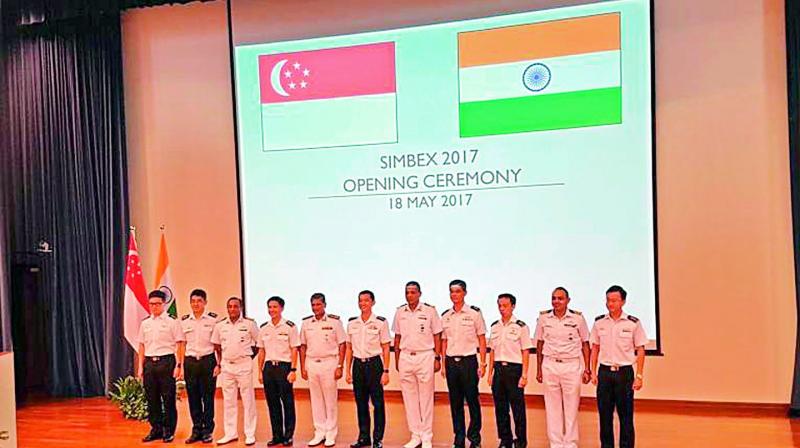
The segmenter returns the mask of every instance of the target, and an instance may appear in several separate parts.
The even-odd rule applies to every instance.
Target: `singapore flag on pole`
[[[395,54],[394,41],[364,45],[259,56],[260,95],[263,130],[263,146],[266,151],[392,143],[397,142]]]

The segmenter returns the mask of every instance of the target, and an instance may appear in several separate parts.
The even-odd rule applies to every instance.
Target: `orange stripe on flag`
[[[459,54],[459,68],[545,58],[620,49],[620,13],[593,16],[484,30],[462,33],[458,34]]]

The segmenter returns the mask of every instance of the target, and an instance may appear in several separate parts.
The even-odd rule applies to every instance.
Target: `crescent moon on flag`
[[[283,66],[287,63],[287,59],[285,59],[278,62],[273,68],[271,74],[271,85],[274,91],[280,95],[285,97],[290,95],[284,90],[281,84],[281,79],[280,77]]]

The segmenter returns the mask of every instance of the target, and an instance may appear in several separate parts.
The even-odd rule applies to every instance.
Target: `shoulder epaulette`
[[[376,320],[377,319],[381,321],[386,321],[386,318],[382,316],[376,316]]]
[[[540,315],[546,314],[550,312],[551,310],[550,309],[546,310],[540,311]]]
[[[333,319],[340,320],[340,317],[337,315],[332,314],[328,314],[328,318],[329,317]]]
[[[191,315],[187,314],[183,316],[182,315],[181,320],[185,320],[189,318],[190,316]]]
[[[152,316],[149,315],[147,316],[143,319],[142,318],[143,321],[148,319]]]
[[[606,316],[604,315],[600,315],[596,317],[595,320],[596,321],[603,319]]]
[[[501,320],[497,320],[493,322],[490,326],[493,326],[499,323],[500,321]]]
[[[450,308],[449,308],[445,310],[441,313],[441,316],[443,316],[449,312],[450,310]]]
[[[572,309],[568,309],[569,312],[573,314],[579,315],[583,315],[582,314],[580,311],[578,311]]]
[[[402,308],[407,305],[405,304],[401,304],[403,305],[400,305],[396,308],[398,309]]]
[[[521,327],[526,326],[526,323],[525,322],[521,320],[517,320],[516,323],[517,325]]]
[[[255,322],[255,320],[251,318],[247,317],[245,317],[245,319]]]
[[[207,313],[210,317],[215,318],[219,317],[218,316],[216,313],[212,312],[209,312]]]
[[[258,327],[262,328],[268,324],[270,322],[268,321],[266,322],[265,322]]]
[[[469,307],[475,311],[479,312],[481,311],[479,307],[472,305]]]
[[[631,321],[636,323],[640,320],[634,316],[630,315],[627,316],[627,318]]]
[[[312,318],[314,317],[313,314],[308,316],[307,316],[303,318],[303,320],[307,320]]]
[[[219,322],[221,323],[229,321],[229,317],[226,317]]]
[[[286,324],[291,327],[294,327],[295,325],[292,321],[288,320],[286,320]]]
[[[348,320],[348,321],[352,321],[357,319],[357,316],[353,316],[354,317],[350,317]]]
[[[167,315],[167,318],[174,320],[176,320],[176,318],[170,315]]]
[[[434,306],[427,303],[423,302],[423,305],[425,305],[429,307],[434,308]]]

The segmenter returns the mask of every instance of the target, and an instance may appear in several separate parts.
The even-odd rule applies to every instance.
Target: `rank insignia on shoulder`
[[[521,320],[517,320],[516,323],[517,325],[521,327],[526,326],[526,323],[525,322]]]
[[[295,325],[296,324],[289,320],[286,320],[286,324],[291,327],[294,327]]]
[[[441,313],[441,316],[443,316],[449,312],[450,310],[449,308],[447,309]]]
[[[600,315],[596,317],[595,320],[596,321],[603,319],[606,316],[604,315]]]
[[[579,311],[573,310],[574,309],[569,309],[568,311],[573,314],[577,315],[581,315],[583,314]]]
[[[312,318],[315,316],[311,315],[310,315],[305,317],[304,316],[303,320],[307,320]]]
[[[400,305],[396,308],[399,309],[400,309],[404,307],[405,306],[407,305],[405,304],[401,304],[403,305]]]
[[[381,321],[386,321],[386,318],[382,316],[376,316],[377,319]]]
[[[548,313],[552,310],[549,309],[547,310],[540,311],[540,315],[543,315]]]
[[[630,315],[627,316],[628,320],[629,320],[636,323],[637,322],[639,322],[639,319],[637,317]]]
[[[210,317],[215,318],[219,317],[218,316],[216,313],[212,312],[209,312],[207,313]]]
[[[434,306],[429,304],[425,302],[423,302],[423,305],[425,305],[429,307],[434,308]]]
[[[333,319],[340,320],[340,317],[337,315],[332,314],[328,314],[328,318],[329,317]]]
[[[185,320],[189,318],[190,316],[191,315],[187,314],[183,316],[182,315],[181,320]]]
[[[497,320],[495,321],[490,325],[493,326],[499,323],[500,321],[501,320]]]
[[[475,311],[479,312],[481,311],[479,307],[472,305],[469,307]]]
[[[347,320],[352,321],[357,319],[357,316],[352,316],[354,317],[351,317]]]
[[[265,322],[258,327],[262,328],[266,326],[267,324],[268,326],[269,321]]]

